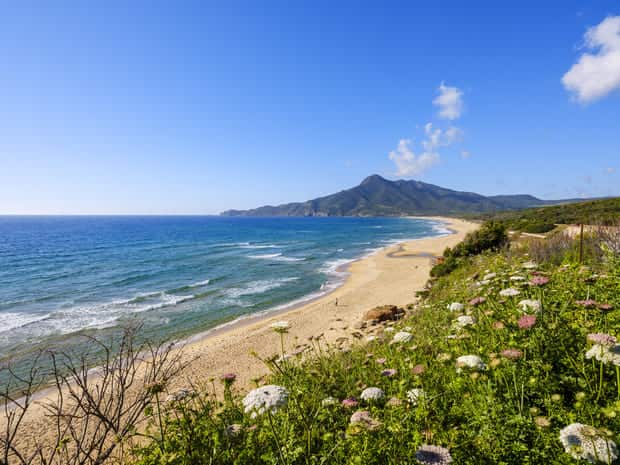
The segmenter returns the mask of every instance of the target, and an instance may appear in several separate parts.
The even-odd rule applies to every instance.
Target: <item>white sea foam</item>
[[[205,280],[194,283],[187,286],[188,288],[201,287],[208,285],[210,283],[210,279],[205,279]]]
[[[303,261],[306,259],[303,257],[291,257],[285,256],[281,253],[275,253],[271,254],[248,255],[248,258],[264,260],[270,260],[288,262],[292,262]]]
[[[256,244],[246,243],[242,245],[239,245],[239,248],[246,249],[263,249],[276,248],[280,247],[280,246],[273,244]]]
[[[281,278],[277,279],[253,281],[247,284],[243,287],[230,288],[225,290],[224,293],[227,297],[234,299],[244,296],[259,294],[261,294],[268,291],[282,286],[288,283],[301,279],[297,277],[289,277],[287,278]]]
[[[48,318],[49,314],[34,314],[10,312],[0,312],[0,334],[19,328],[23,327],[28,325]]]

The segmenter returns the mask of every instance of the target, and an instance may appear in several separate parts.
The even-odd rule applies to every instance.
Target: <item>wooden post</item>
[[[579,261],[580,265],[582,263],[583,255],[583,234],[584,226],[583,224],[584,223],[580,224],[580,234],[579,253]]]

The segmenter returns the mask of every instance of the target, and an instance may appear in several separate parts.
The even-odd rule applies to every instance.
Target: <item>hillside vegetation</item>
[[[487,220],[491,219],[503,222],[509,229],[514,230],[533,233],[543,233],[551,230],[558,224],[615,224],[620,218],[620,198],[611,198],[589,201],[572,203],[515,211],[479,215],[475,217]]]
[[[295,342],[288,339],[286,321],[273,326],[282,335],[282,353],[265,362],[273,373],[262,386],[248,393],[235,390],[235,373],[223,376],[224,396],[215,396],[213,389],[173,393],[168,403],[158,403],[152,424],[149,442],[136,452],[136,463],[141,465],[258,464],[550,464],[611,463],[619,456],[615,442],[620,431],[620,346],[615,338],[620,332],[620,262],[617,244],[603,240],[596,243],[597,253],[585,254],[582,263],[576,263],[570,247],[545,249],[545,242],[498,247],[473,247],[463,254],[452,272],[432,281],[426,296],[408,309],[406,317],[398,322],[385,322],[380,335],[346,348],[327,347],[320,337],[312,339],[313,351],[292,355],[285,353]],[[533,263],[531,252],[540,260]]]

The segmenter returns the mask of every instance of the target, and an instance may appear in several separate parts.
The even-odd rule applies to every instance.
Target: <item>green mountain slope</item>
[[[457,191],[414,180],[406,180],[390,181],[378,175],[373,175],[366,178],[360,185],[334,194],[304,202],[289,203],[277,206],[265,206],[249,210],[228,210],[221,214],[227,216],[387,216],[410,215],[443,215],[490,212],[523,208],[545,205],[549,202],[526,195],[509,195],[488,197],[474,193]]]

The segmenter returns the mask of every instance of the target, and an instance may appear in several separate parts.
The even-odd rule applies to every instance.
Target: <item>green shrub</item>
[[[533,223],[528,223],[523,226],[520,230],[524,232],[529,233],[542,234],[551,231],[555,228],[555,224],[551,223],[539,222],[531,222]]]

